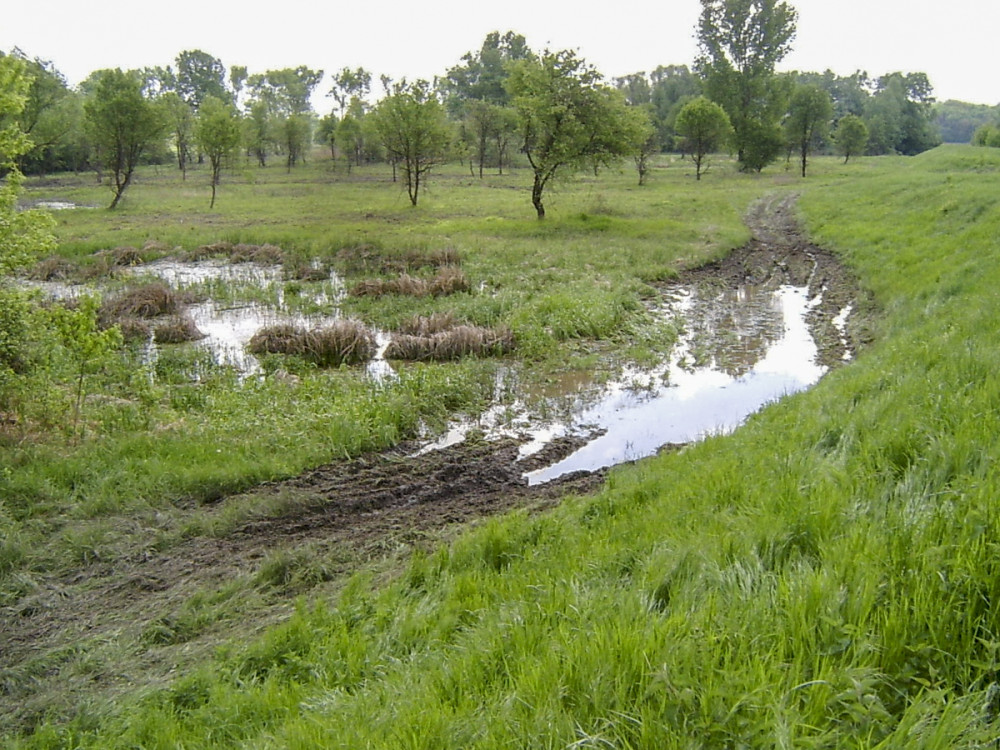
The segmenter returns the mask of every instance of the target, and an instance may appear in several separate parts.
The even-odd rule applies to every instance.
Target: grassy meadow
[[[357,560],[355,574],[304,593],[290,609],[287,595],[238,579],[223,591],[195,592],[177,611],[191,619],[192,636],[164,655],[177,666],[153,680],[138,674],[149,644],[102,636],[0,673],[0,696],[31,701],[30,721],[5,731],[11,748],[715,748],[983,748],[1000,736],[1000,478],[994,462],[1000,451],[1000,156],[989,149],[942,147],[913,158],[815,159],[808,180],[775,165],[760,176],[737,175],[722,163],[696,184],[688,162],[664,161],[641,189],[632,171],[577,176],[546,201],[548,220],[533,219],[525,171],[478,180],[456,165],[434,177],[416,209],[381,168],[336,173],[320,158],[301,171],[239,169],[226,177],[210,213],[206,175],[194,172],[183,182],[165,166],[142,174],[119,211],[77,210],[55,213],[61,255],[85,265],[100,251],[129,244],[156,256],[219,241],[277,244],[287,254],[334,265],[364,246],[387,256],[451,249],[459,254],[471,291],[439,298],[346,298],[344,313],[390,329],[407,317],[447,311],[475,325],[508,325],[518,339],[515,360],[542,379],[558,372],[652,358],[673,339],[648,321],[641,301],[679,270],[719,257],[749,237],[740,217],[753,200],[773,191],[798,191],[803,221],[815,242],[836,252],[870,294],[871,345],[812,389],[765,408],[738,431],[614,471],[596,496],[570,497],[545,514],[513,513],[394,557],[391,565]],[[151,378],[127,347],[91,375],[83,429],[67,432],[72,368],[54,355],[6,408],[19,417],[0,442],[0,606],[10,607],[143,545],[153,554],[192,536],[224,536],[236,519],[278,509],[234,508],[221,521],[210,504],[233,492],[328,461],[396,443],[484,403],[494,387],[492,360],[407,366],[393,383],[372,383],[350,369],[296,368],[296,388],[271,376],[244,381],[203,363],[195,380],[190,356],[177,349]],[[26,198],[104,205],[109,195],[82,176],[30,182]]]

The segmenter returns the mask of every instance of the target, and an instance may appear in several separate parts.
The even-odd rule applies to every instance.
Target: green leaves
[[[539,57],[522,60],[512,65],[507,85],[518,115],[523,150],[534,172],[532,199],[539,218],[544,218],[543,193],[546,186],[558,171],[578,169],[585,166],[609,165],[619,158],[634,153],[646,137],[646,122],[629,111],[621,93],[604,84],[600,74],[572,51],[546,52]]]

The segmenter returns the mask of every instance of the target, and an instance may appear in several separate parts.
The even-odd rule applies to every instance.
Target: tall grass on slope
[[[1000,692],[1000,471],[1000,357],[998,263],[1000,159],[975,171],[962,169],[964,150],[944,150],[906,163],[886,160],[806,192],[802,208],[822,241],[843,253],[885,310],[880,339],[852,365],[830,375],[816,388],[768,408],[737,432],[614,473],[599,497],[570,500],[548,515],[517,514],[491,521],[448,547],[415,559],[399,582],[374,593],[365,579],[355,580],[335,605],[302,606],[291,620],[245,648],[231,648],[210,665],[109,715],[43,726],[20,747],[491,748],[527,747],[706,748],[980,748],[996,741]]]

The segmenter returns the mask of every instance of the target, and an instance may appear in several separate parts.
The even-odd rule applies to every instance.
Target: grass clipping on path
[[[351,320],[342,320],[325,327],[310,330],[291,324],[282,324],[265,327],[254,334],[248,345],[248,351],[254,354],[274,354],[295,355],[321,366],[338,366],[342,364],[357,364],[370,360],[376,351],[375,337],[372,331],[359,321]]]

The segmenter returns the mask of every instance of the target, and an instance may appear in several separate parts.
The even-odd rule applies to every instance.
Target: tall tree
[[[491,156],[502,175],[506,147],[512,135],[513,119],[509,111],[510,96],[505,86],[509,73],[509,65],[514,61],[526,59],[532,55],[523,36],[510,31],[502,35],[495,31],[488,34],[477,52],[467,52],[462,58],[462,64],[452,67],[440,85],[446,96],[447,107],[451,115],[462,122],[466,134],[464,141],[469,144],[478,164],[479,176],[483,177],[485,165]]]
[[[232,102],[233,98],[226,85],[226,69],[221,60],[201,50],[188,50],[180,53],[176,59],[176,91],[196,111],[206,97],[212,96],[223,101]]]
[[[676,122],[677,134],[681,137],[684,150],[691,155],[696,167],[696,180],[700,180],[707,157],[725,144],[732,134],[732,129],[728,116],[722,107],[702,95],[688,102],[677,115]]]
[[[701,80],[685,65],[658,66],[650,75],[651,89],[651,103],[654,110],[653,121],[658,133],[660,142],[665,149],[677,149],[675,125],[676,118],[685,104],[702,93]]]
[[[221,170],[224,163],[235,151],[240,143],[241,133],[240,119],[232,105],[209,95],[203,100],[199,113],[194,135],[199,148],[208,157],[211,167],[211,182],[212,190],[210,208],[214,208],[217,186],[219,185]]]
[[[341,118],[345,114],[352,99],[356,98],[363,100],[370,92],[371,88],[372,74],[362,67],[352,69],[345,67],[334,76],[330,95],[332,95],[339,106]]]
[[[107,69],[93,74],[96,82],[92,95],[85,104],[85,111],[94,141],[99,150],[99,157],[112,176],[113,198],[109,208],[116,208],[129,185],[144,152],[162,136],[164,127],[160,110],[142,94],[143,81],[136,71],[123,72],[119,69]]]
[[[845,165],[852,156],[864,153],[869,137],[868,129],[861,117],[851,114],[842,117],[838,122],[834,137],[834,141],[838,152],[845,156]]]
[[[512,65],[507,85],[517,112],[522,152],[526,155],[533,172],[532,203],[539,219],[545,218],[544,191],[558,173],[610,163],[634,153],[643,135],[639,120],[628,108],[621,93],[606,85],[598,72],[572,51],[546,52],[540,56],[519,61]]]
[[[796,30],[797,12],[786,3],[775,0],[701,0],[702,8],[697,34],[700,50],[697,67],[704,79],[705,94],[725,108],[734,129],[734,142],[742,169],[760,169],[777,156],[781,142],[778,122],[785,109],[786,88],[776,81],[775,66],[789,53]]]
[[[450,139],[450,134],[444,108],[426,81],[419,80],[412,84],[403,81],[394,85],[394,92],[379,102],[373,113],[375,125],[389,156],[401,167],[411,203],[416,207],[420,189],[432,167],[440,163],[446,155]]]
[[[833,104],[830,95],[817,85],[801,85],[796,88],[791,98],[788,115],[784,124],[788,145],[798,150],[801,160],[801,176],[806,177],[808,155],[822,144],[829,132],[830,122],[833,115]]]
[[[246,79],[250,95],[250,112],[255,124],[255,131],[258,136],[263,136],[262,120],[267,120],[269,133],[285,150],[287,166],[289,170],[300,160],[304,160],[305,150],[312,141],[312,114],[311,95],[323,77],[323,71],[300,67],[275,70],[269,70],[262,74],[253,74]],[[255,146],[259,161],[263,167],[263,138],[258,138]]]

